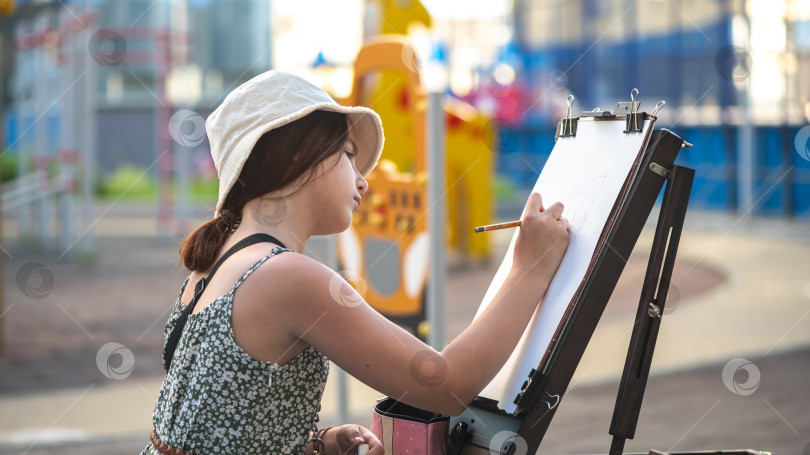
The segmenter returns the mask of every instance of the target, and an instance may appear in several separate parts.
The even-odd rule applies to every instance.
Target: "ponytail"
[[[210,269],[214,264],[220,250],[230,235],[235,225],[230,225],[221,217],[209,221],[199,227],[183,241],[179,249],[180,257],[183,265],[190,271],[204,272]]]

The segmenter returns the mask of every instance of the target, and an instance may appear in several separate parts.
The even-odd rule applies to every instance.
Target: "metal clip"
[[[626,128],[624,132],[625,133],[641,132],[643,130],[644,118],[644,113],[639,113],[638,108],[640,104],[637,100],[638,94],[638,89],[634,88],[631,92],[630,112],[627,114],[626,121]]]
[[[648,311],[648,315],[652,318],[661,318],[661,311],[659,307],[654,303],[650,301]]]
[[[560,124],[560,128],[558,132],[557,137],[575,137],[577,129],[578,117],[572,117],[572,109],[574,101],[574,96],[569,94],[568,100],[568,104],[566,117],[561,120]]]
[[[649,168],[651,171],[664,178],[668,178],[669,171],[667,169],[660,165],[654,162],[650,163]]]
[[[559,404],[560,400],[560,396],[555,394],[556,395],[552,395],[547,391],[545,391],[545,394],[550,398],[555,398],[555,403],[552,405],[550,402],[541,400],[541,402],[546,404],[547,405],[549,410],[553,409]]]
[[[660,100],[656,105],[651,115],[653,117],[655,117],[659,110],[665,105],[665,101],[664,100]]]

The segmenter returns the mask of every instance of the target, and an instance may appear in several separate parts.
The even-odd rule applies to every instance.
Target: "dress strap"
[[[258,243],[265,242],[275,243],[286,249],[282,242],[281,242],[271,235],[261,233],[257,233],[249,236],[243,239],[232,247],[216,262],[208,276],[199,281],[206,280],[206,283],[210,281],[213,276],[223,262],[232,255],[238,251],[246,247]]]
[[[164,369],[168,372],[175,351],[180,339],[188,317],[193,311],[199,298],[203,293],[207,285],[211,280],[218,269],[224,261],[238,251],[248,246],[262,242],[266,242],[275,243],[285,248],[282,242],[270,235],[262,233],[257,233],[249,236],[243,239],[226,251],[215,264],[208,276],[202,278],[196,283],[193,297],[191,301],[183,310],[166,342],[163,354],[164,365]]]
[[[188,275],[182,285],[177,299],[178,301],[182,299],[182,296],[186,287],[190,280],[191,276],[192,275]]]
[[[287,251],[292,252],[292,249],[286,248],[277,247],[272,249],[272,253],[262,258],[258,261],[245,272],[237,281],[232,288],[230,292],[231,294],[235,292],[239,285],[263,263],[270,258],[281,252]]]

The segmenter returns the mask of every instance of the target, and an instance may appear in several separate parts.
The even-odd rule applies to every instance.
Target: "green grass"
[[[96,175],[94,179],[94,188],[95,196],[102,200],[114,200],[120,197],[122,201],[139,202],[151,202],[157,200],[158,192],[158,185],[151,173],[144,173],[145,169],[128,163],[123,163],[111,174],[106,176]],[[189,190],[192,203],[200,202],[214,204],[218,196],[218,179],[192,179]],[[0,160],[0,175],[3,183],[9,182],[17,178],[18,172],[19,159],[17,155],[10,153],[5,153]],[[49,175],[53,177],[57,176],[59,171],[57,163],[52,163],[48,170]],[[170,190],[174,194],[176,183],[172,182]],[[27,168],[33,169],[33,159]]]
[[[191,197],[193,202],[208,202],[215,203],[218,197],[219,185],[219,181],[216,179],[208,179],[204,180],[200,179],[194,179],[191,184]]]
[[[130,164],[121,164],[110,177],[100,179],[99,185],[96,190],[97,196],[104,198],[109,198],[116,199],[119,197],[134,201],[153,200],[157,197],[157,187],[150,175],[145,175],[143,170]]]
[[[128,163],[120,164],[110,176],[97,176],[94,185],[96,196],[102,200],[114,200],[120,197],[122,201],[137,202],[152,202],[157,200],[158,194],[157,181],[148,173],[144,174],[144,169]],[[190,197],[192,203],[205,203],[214,204],[218,196],[218,179],[193,179],[190,183]],[[504,202],[517,201],[522,193],[508,178],[496,174],[492,183],[492,187],[495,200]],[[7,182],[16,177],[18,167],[17,156],[7,154],[2,157],[1,168],[3,182]],[[172,182],[170,190],[174,194],[176,183]]]
[[[0,174],[3,182],[7,182],[12,180],[16,178],[18,171],[18,157],[9,153],[5,153],[0,161]]]
[[[144,170],[129,164],[121,164],[113,174],[105,178],[96,179],[96,194],[100,199],[109,200],[119,199],[123,201],[136,202],[151,202],[157,200],[159,188],[155,179],[148,174],[144,175]],[[195,203],[200,202],[215,203],[218,196],[218,179],[194,179],[190,182],[189,189],[191,201]],[[171,194],[175,194],[176,188],[176,182],[172,182],[169,189]]]

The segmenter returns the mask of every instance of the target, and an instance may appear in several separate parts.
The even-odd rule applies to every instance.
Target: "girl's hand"
[[[542,199],[539,193],[532,193],[529,197],[523,213],[520,227],[513,254],[513,266],[523,273],[531,274],[549,282],[558,268],[569,243],[568,221],[562,217],[563,207],[562,203],[555,203],[547,208],[543,208]]]
[[[355,455],[357,448],[360,444],[368,444],[369,448],[368,455],[383,455],[385,452],[379,439],[369,430],[359,425],[351,424],[332,428],[326,432],[324,442],[326,453],[329,455]]]

